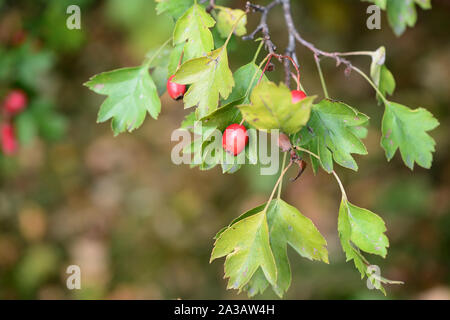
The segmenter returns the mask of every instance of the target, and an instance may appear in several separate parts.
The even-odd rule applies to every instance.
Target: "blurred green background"
[[[47,142],[36,137],[23,146],[14,158],[2,158],[0,172],[0,299],[178,299],[245,299],[247,295],[227,290],[223,274],[223,260],[208,264],[215,233],[242,212],[267,200],[276,177],[259,176],[259,168],[247,167],[234,175],[222,175],[219,168],[205,172],[171,164],[171,132],[179,126],[187,110],[164,95],[162,113],[157,121],[148,118],[140,129],[133,133],[113,137],[109,124],[96,125],[96,114],[103,99],[81,85],[90,77],[99,72],[140,64],[147,52],[163,43],[170,35],[174,23],[166,15],[157,16],[151,0],[52,0],[0,1],[0,43],[3,54],[9,50],[5,44],[12,34],[23,29],[41,53],[47,52],[52,66],[44,75],[32,73],[36,84],[32,94],[51,101],[59,115],[64,117],[65,133],[60,140]],[[379,265],[387,278],[405,281],[404,285],[387,287],[388,299],[450,299],[450,196],[449,114],[450,96],[450,2],[435,0],[431,11],[420,11],[417,25],[398,38],[393,34],[383,13],[382,29],[373,31],[366,29],[366,3],[355,0],[292,1],[297,28],[305,38],[327,51],[374,50],[384,44],[387,49],[387,64],[396,78],[397,86],[393,99],[411,107],[426,106],[442,123],[432,134],[438,143],[431,171],[416,167],[413,173],[404,166],[398,155],[388,164],[379,143],[382,106],[377,106],[372,88],[356,73],[345,78],[342,68],[336,68],[333,61],[325,59],[323,64],[330,95],[360,109],[371,117],[370,133],[365,141],[370,155],[357,158],[360,169],[358,173],[339,168],[352,203],[368,208],[381,215],[387,223],[390,249],[386,260],[370,256],[371,263]],[[332,177],[322,172],[316,176],[308,169],[296,183],[285,183],[284,198],[313,220],[328,241],[331,265],[311,262],[290,252],[293,274],[292,286],[285,297],[289,299],[385,299],[381,293],[369,290],[352,263],[345,263],[336,228],[340,193]],[[309,92],[323,95],[311,53],[303,48],[298,48],[303,84]],[[230,58],[232,70],[251,60],[256,47],[255,43],[232,40]],[[269,19],[273,36],[280,49],[286,45],[285,28],[280,9],[275,9]],[[72,264],[80,265],[82,274],[82,290],[66,289],[66,267]],[[68,30],[65,26],[69,4],[78,4],[81,8],[82,30]],[[246,2],[227,0],[218,3],[241,9]],[[277,63],[277,70],[268,76],[277,81],[283,79],[282,67]],[[365,58],[358,58],[353,61],[367,71],[370,61]],[[249,30],[259,22],[259,14],[249,15]],[[0,94],[11,85],[1,78]],[[276,298],[268,289],[261,298]]]

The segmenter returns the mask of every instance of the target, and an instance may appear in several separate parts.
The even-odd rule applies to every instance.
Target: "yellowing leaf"
[[[237,22],[239,18],[240,19],[238,23],[234,32],[238,36],[242,36],[246,34],[246,29],[247,17],[245,14],[245,12],[239,9],[232,9],[224,7],[221,7],[219,12],[217,16],[217,27],[220,34],[223,38],[227,38],[231,32],[234,26]]]
[[[269,232],[270,246],[276,263],[277,277],[276,283],[271,283],[270,279],[266,277],[264,272],[256,271],[247,284],[243,289],[251,296],[264,292],[267,287],[271,284],[274,291],[278,296],[282,297],[289,287],[291,282],[291,270],[287,253],[288,244],[300,255],[311,260],[316,260],[328,263],[328,253],[326,247],[326,241],[314,225],[310,219],[302,215],[298,210],[281,199],[277,199],[272,201],[267,208],[267,220]],[[259,214],[265,209],[266,205],[264,204],[249,211],[243,214],[232,222],[229,227],[223,229],[216,235],[216,239],[220,239],[224,233],[238,225],[242,222]]]
[[[249,281],[257,270],[261,268],[267,280],[272,284],[276,284],[277,275],[277,271],[275,262],[269,242],[269,232],[265,212],[261,211],[234,224],[220,234],[215,243],[211,256],[211,261],[226,256],[225,265],[225,277],[229,278],[228,288],[232,288],[241,290]]]
[[[190,60],[183,64],[177,72],[173,81],[182,84],[191,84],[184,97],[185,109],[198,105],[197,114],[197,118],[201,118],[207,115],[217,109],[219,102],[219,97],[226,99],[231,92],[234,85],[234,81],[232,73],[229,68],[226,47],[223,47],[209,53],[206,57],[198,58]]]
[[[245,120],[254,127],[258,129],[267,130],[279,129],[287,134],[292,134],[297,132],[308,122],[313,101],[316,96],[308,97],[295,104],[292,101],[290,89],[281,83],[278,87],[275,83],[266,81],[259,84],[253,89],[251,96],[251,104],[247,105],[242,105],[239,107]]]
[[[308,259],[322,261],[328,264],[328,253],[326,247],[326,241],[309,218],[304,216],[294,207],[281,200],[273,200],[268,209],[267,216],[269,227],[270,242],[276,262],[278,273],[277,284],[272,286],[277,295],[281,297],[287,291],[290,286],[291,280],[291,271],[287,251],[288,244],[300,255]]]

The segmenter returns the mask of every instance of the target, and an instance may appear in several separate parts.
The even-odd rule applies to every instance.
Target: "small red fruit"
[[[167,84],[167,90],[171,98],[175,100],[179,100],[182,99],[186,91],[186,86],[181,84],[178,84],[174,82],[172,82],[172,79],[176,76],[174,75],[173,75],[168,79]]]
[[[11,155],[16,152],[17,148],[17,143],[15,135],[13,126],[10,124],[3,124],[1,127],[1,144],[2,150],[5,155]]]
[[[11,114],[12,115],[19,113],[25,109],[27,105],[28,101],[28,99],[24,91],[23,91],[19,89],[15,89],[15,90],[10,91],[8,95],[6,97],[4,103],[4,107],[7,113]]]
[[[299,90],[293,90],[292,92],[291,90],[292,99],[292,103],[294,103],[294,104],[302,100],[308,96],[303,91]]]
[[[242,152],[248,143],[248,134],[246,129],[243,125],[237,124],[231,124],[225,129],[222,140],[223,149],[235,156]]]

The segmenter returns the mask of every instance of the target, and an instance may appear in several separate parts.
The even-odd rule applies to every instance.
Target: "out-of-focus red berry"
[[[10,124],[3,124],[1,127],[1,142],[2,152],[6,155],[10,155],[14,154],[17,150],[17,142],[14,130],[14,127]]]
[[[19,89],[16,89],[9,92],[4,101],[4,107],[7,113],[11,115],[14,115],[21,112],[22,111],[26,108],[28,101],[28,100],[27,96],[25,92]]]

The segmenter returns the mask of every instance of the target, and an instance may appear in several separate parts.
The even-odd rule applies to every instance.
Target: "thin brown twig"
[[[272,8],[281,3],[280,0],[274,0],[266,6],[262,6],[254,4],[247,2],[246,4],[246,8],[255,12],[261,12],[261,17],[260,22],[256,28],[253,32],[247,35],[242,38],[244,40],[253,40],[258,33],[261,32],[263,36],[263,40],[265,45],[266,50],[270,53],[274,53],[276,50],[275,44],[271,41],[270,32],[267,22],[267,18],[269,13]]]
[[[292,57],[284,55],[282,55],[274,53],[269,53],[267,57],[267,61],[265,66],[262,72],[258,82],[259,83],[261,82],[262,78],[268,67],[273,56],[281,61],[283,61],[291,62],[295,69],[296,69],[297,75],[296,79],[297,85],[297,90],[299,90],[300,86],[300,72],[298,66]],[[289,74],[290,76],[290,72],[289,70]]]
[[[214,9],[215,5],[215,0],[209,0],[209,5],[206,7],[206,11],[209,13]],[[204,1],[200,1],[200,3],[204,3],[208,1],[208,0],[202,0]]]
[[[288,45],[285,50],[285,54],[286,56],[290,56],[295,62],[298,66],[298,60],[296,54],[296,40],[294,34],[291,32],[288,32]],[[290,86],[291,79],[290,74],[290,68],[289,61],[285,60],[284,64],[285,72],[285,83],[289,88]],[[281,1],[283,6],[284,11],[288,10],[290,12],[291,10],[289,1]],[[289,31],[289,28],[288,21],[285,17],[285,21]],[[299,86],[297,83],[297,87]]]
[[[288,32],[290,37],[294,37],[295,40],[308,49],[313,52],[313,54],[319,58],[323,56],[324,57],[333,58],[336,62],[336,67],[342,64],[346,65],[346,75],[351,70],[352,66],[351,62],[343,57],[337,52],[327,52],[319,49],[313,44],[305,40],[296,29],[292,16],[290,4],[290,0],[279,0],[282,2],[283,8],[286,24],[288,28]]]
[[[298,65],[298,63],[295,51],[295,42],[297,42],[311,51],[320,59],[322,57],[327,57],[335,60],[337,66],[344,64],[346,67],[346,74],[353,68],[351,62],[343,57],[344,55],[338,52],[329,52],[319,49],[312,43],[304,39],[300,34],[296,28],[292,17],[291,6],[291,0],[274,0],[266,6],[261,6],[247,2],[246,6],[256,12],[261,12],[261,18],[260,22],[254,31],[248,35],[243,37],[244,40],[249,40],[254,38],[259,31],[263,34],[263,40],[265,41],[266,49],[270,53],[276,52],[276,45],[271,41],[270,30],[267,24],[267,18],[270,10],[280,3],[282,5],[284,14],[285,21],[288,31],[289,42],[285,52],[285,55],[291,56]]]

